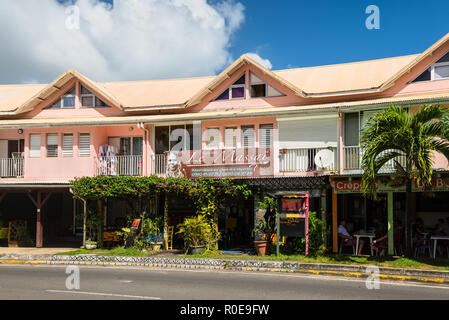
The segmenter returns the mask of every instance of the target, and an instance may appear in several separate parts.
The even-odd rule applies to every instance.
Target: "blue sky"
[[[241,53],[256,50],[259,55],[270,60],[274,69],[321,65],[382,58],[419,53],[423,51],[449,32],[449,0],[423,1],[390,1],[365,1],[361,0],[329,1],[309,1],[305,0],[287,1],[246,0],[241,2],[245,5],[245,21],[232,40],[231,52],[236,56]],[[380,8],[380,30],[368,30],[365,26],[365,20],[368,16],[365,12],[366,7],[373,4]]]
[[[71,67],[96,81],[118,81],[160,79],[216,75],[242,54],[249,54],[274,70],[280,69],[323,65],[384,58],[419,53],[423,51],[449,32],[449,0],[420,1],[414,0],[345,0],[341,1],[331,0],[206,0],[116,0],[113,11],[107,10],[100,1],[110,3],[114,0],[2,0],[2,4],[9,10],[0,10],[0,42],[6,44],[0,51],[0,84],[25,83],[49,83]],[[380,10],[380,30],[368,30],[364,24],[368,16],[365,12],[368,5],[376,5]],[[76,29],[67,27],[67,20],[72,21],[73,12],[67,13],[66,9],[70,2],[78,4],[80,27]]]

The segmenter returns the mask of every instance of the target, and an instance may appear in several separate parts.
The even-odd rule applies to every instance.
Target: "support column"
[[[327,238],[326,234],[327,226],[327,194],[326,190],[322,190],[321,199],[320,197],[321,205],[321,218],[324,223],[324,231],[325,233],[323,235],[324,239],[323,240],[325,246],[327,249]]]
[[[51,195],[52,194],[51,192],[47,194],[45,198],[42,201],[42,192],[38,192],[37,195],[37,199],[34,199],[30,193],[27,194],[30,199],[36,207],[36,247],[38,248],[42,248],[43,246],[43,235],[42,214],[42,208],[45,204]]]
[[[393,256],[394,252],[394,226],[393,222],[394,218],[393,209],[393,192],[389,190],[388,195],[388,245],[388,254]]]
[[[337,213],[338,208],[338,204],[337,199],[338,201],[338,196],[335,192],[334,187],[332,190],[332,227],[333,233],[332,231],[333,239],[333,253],[338,253],[338,211]]]

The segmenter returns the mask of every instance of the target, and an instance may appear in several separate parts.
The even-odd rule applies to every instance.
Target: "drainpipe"
[[[145,167],[144,165],[145,171],[144,169],[145,175],[148,175],[149,169],[148,171],[149,163],[148,158],[149,150],[148,145],[150,137],[150,132],[145,126],[143,122],[139,122],[141,123],[138,123],[138,127],[144,130],[145,134]]]

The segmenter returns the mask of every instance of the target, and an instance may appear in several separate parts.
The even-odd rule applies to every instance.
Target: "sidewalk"
[[[367,269],[367,266],[342,264],[306,263],[286,261],[244,260],[232,259],[198,258],[178,258],[174,255],[170,256],[129,257],[121,256],[98,256],[94,254],[66,255],[54,255],[50,253],[59,249],[43,250],[39,253],[35,250],[33,254],[19,254],[15,249],[14,254],[0,254],[0,264],[36,264],[59,265],[88,265],[111,266],[137,266],[155,268],[222,270],[253,272],[274,272],[297,273],[315,275],[338,276],[361,278],[367,278],[372,275]],[[379,278],[385,280],[408,281],[449,285],[449,271],[406,269],[379,267]]]

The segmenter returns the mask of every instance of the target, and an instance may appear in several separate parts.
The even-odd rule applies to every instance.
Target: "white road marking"
[[[108,296],[114,297],[131,298],[140,299],[155,300],[159,300],[162,298],[158,297],[141,296],[127,295],[120,294],[104,293],[88,292],[72,290],[45,290],[46,292],[51,293],[60,293],[81,294],[87,295]]]
[[[131,283],[134,281],[128,280],[120,280],[121,283]]]
[[[153,269],[142,266],[143,267],[121,266],[110,266],[104,265],[100,266],[86,265],[80,265],[80,269],[98,269],[101,267],[109,269],[130,270],[138,270],[146,272],[157,272],[165,274],[169,272],[188,272],[211,273],[221,273],[239,275],[267,276],[280,277],[292,277],[322,280],[342,281],[353,282],[361,282],[365,283],[367,279],[350,279],[340,276],[312,275],[286,274],[278,273],[280,274],[265,272],[247,272],[228,270],[199,270],[181,269],[161,268]],[[402,283],[401,280],[393,280],[389,281],[381,280],[379,284],[394,286],[417,287],[449,290],[449,286],[440,286],[431,284],[427,285],[414,282]],[[30,267],[67,267],[64,265],[30,265]],[[0,265],[0,266],[12,266],[19,267],[22,265]]]

